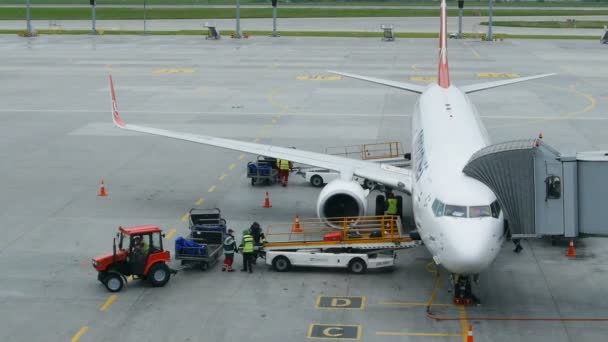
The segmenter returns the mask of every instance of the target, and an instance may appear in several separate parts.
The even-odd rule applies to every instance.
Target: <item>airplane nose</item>
[[[446,269],[457,274],[476,274],[487,268],[497,255],[499,248],[496,228],[487,222],[468,222],[473,224],[463,225],[459,224],[450,231],[444,242],[444,249],[445,253],[441,261]]]

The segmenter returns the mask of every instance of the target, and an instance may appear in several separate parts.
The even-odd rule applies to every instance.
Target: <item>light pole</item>
[[[144,5],[144,35],[146,35],[146,20],[147,8],[146,6],[147,0],[144,0],[143,7]]]
[[[234,35],[234,38],[238,38],[239,39],[241,38],[240,23],[240,0],[236,0],[236,31]]]
[[[277,5],[278,1],[276,0],[272,0],[273,12],[273,30],[272,37],[278,37],[279,35],[277,32],[276,28],[277,20]]]
[[[489,11],[488,30],[487,41],[492,41],[493,39],[492,29],[493,11],[493,0],[489,0]]]
[[[96,0],[90,0],[90,3],[92,7],[92,34],[95,35],[96,33]]]
[[[27,35],[28,37],[32,36],[31,20],[30,1],[31,0],[27,0],[26,10],[27,28]]]
[[[462,29],[462,18],[463,14],[464,0],[460,0],[458,1],[459,15],[459,22],[458,35],[458,39],[462,39],[463,38]]]

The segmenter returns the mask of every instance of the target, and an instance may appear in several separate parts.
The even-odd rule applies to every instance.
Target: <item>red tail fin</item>
[[[449,79],[449,73],[447,53],[447,9],[446,0],[441,0],[440,25],[440,29],[439,56],[438,79],[438,83],[440,87],[444,88],[448,88],[450,84]]]

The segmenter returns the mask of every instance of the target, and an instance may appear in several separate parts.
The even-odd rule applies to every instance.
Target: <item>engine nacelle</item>
[[[346,217],[365,216],[367,209],[367,202],[366,198],[370,190],[364,190],[358,182],[352,181],[346,181],[339,178],[328,183],[323,189],[319,195],[317,203],[317,211],[318,217],[326,221],[331,218],[338,217]]]

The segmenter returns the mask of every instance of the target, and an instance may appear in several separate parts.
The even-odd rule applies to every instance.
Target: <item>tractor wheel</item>
[[[168,266],[163,262],[159,262],[151,267],[148,273],[148,278],[151,284],[156,287],[161,287],[165,285],[169,281],[170,277],[170,270]]]
[[[349,269],[352,273],[357,274],[361,274],[366,272],[367,266],[365,262],[361,259],[357,258],[352,260],[349,264]]]
[[[310,183],[315,187],[322,187],[324,183],[322,177],[318,175],[314,175],[310,180]]]
[[[272,261],[272,265],[274,269],[278,272],[286,272],[290,270],[291,268],[291,264],[289,260],[289,259],[284,256],[278,256]]]
[[[124,284],[123,280],[120,274],[113,272],[109,272],[105,277],[103,283],[108,291],[111,292],[119,292],[123,288]]]

